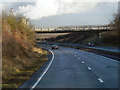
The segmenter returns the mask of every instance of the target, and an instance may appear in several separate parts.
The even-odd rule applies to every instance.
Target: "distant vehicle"
[[[89,41],[88,46],[90,46],[94,47],[96,45],[94,43],[90,42]]]
[[[58,45],[52,45],[52,49],[58,49]]]

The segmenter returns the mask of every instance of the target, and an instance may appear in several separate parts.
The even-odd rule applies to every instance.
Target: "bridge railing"
[[[49,31],[83,31],[96,30],[112,30],[112,27],[71,27],[67,28],[39,28],[37,29],[36,27],[35,31],[42,31],[40,32]]]

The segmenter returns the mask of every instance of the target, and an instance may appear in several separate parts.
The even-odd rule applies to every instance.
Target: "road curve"
[[[63,47],[59,47],[59,50],[52,50],[52,51],[54,54],[54,59],[51,65],[47,71],[41,79],[34,88],[118,88],[118,66],[119,62],[116,62],[112,59],[102,56],[88,52],[82,51],[76,49]],[[39,46],[49,49],[51,49],[51,46],[49,45],[39,44]],[[38,81],[36,79],[36,81],[31,87]]]

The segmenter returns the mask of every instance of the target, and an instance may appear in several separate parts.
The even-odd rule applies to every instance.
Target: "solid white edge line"
[[[104,81],[102,79],[98,78],[99,82],[103,83]]]
[[[50,63],[47,67],[45,71],[43,73],[38,79],[35,83],[31,88],[30,90],[33,90],[37,85],[46,73],[51,65],[54,59],[54,53],[50,50],[49,50],[52,54],[52,58]]]
[[[110,60],[114,62],[120,63],[120,61],[118,61],[108,57],[102,56],[103,57]],[[101,56],[100,54],[99,56]]]

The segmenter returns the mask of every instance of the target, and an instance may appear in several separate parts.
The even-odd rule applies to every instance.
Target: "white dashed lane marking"
[[[102,79],[98,78],[99,82],[102,83],[104,82]]]
[[[84,63],[84,61],[81,62]]]
[[[88,67],[89,70],[92,70],[90,69],[92,68]]]

